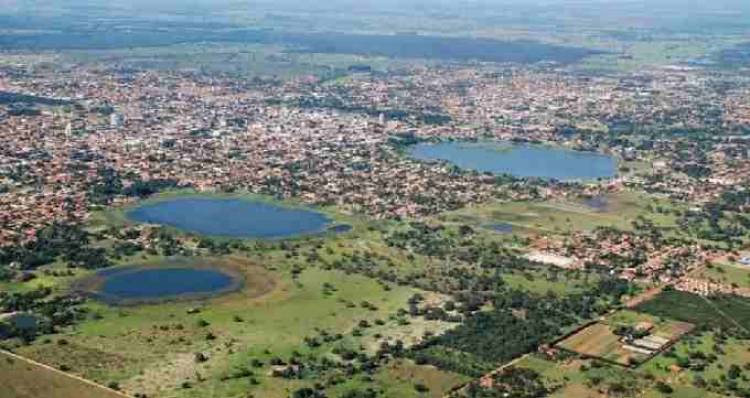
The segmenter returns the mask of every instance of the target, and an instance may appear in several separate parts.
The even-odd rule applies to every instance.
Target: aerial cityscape
[[[333,0],[317,5],[285,0],[109,0],[0,0],[0,398],[610,398],[750,398],[750,4],[744,1],[516,0]]]

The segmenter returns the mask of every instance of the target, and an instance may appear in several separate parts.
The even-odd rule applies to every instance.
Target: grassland
[[[535,233],[567,233],[575,231],[590,231],[597,227],[615,227],[623,229],[630,229],[632,220],[639,216],[643,216],[651,220],[658,226],[665,228],[675,228],[675,217],[665,211],[659,212],[655,209],[670,209],[671,205],[663,199],[627,191],[607,196],[608,206],[602,211],[586,206],[582,200],[561,200],[542,202],[498,202],[470,207],[450,213],[441,218],[448,222],[463,223],[479,226],[496,223],[506,223],[511,225],[518,234]]]
[[[0,352],[0,388],[3,398],[35,398],[44,397],[67,398],[122,398],[125,396],[110,389],[81,380],[56,370],[48,368],[4,352]]]
[[[712,390],[716,393],[732,394],[730,389],[735,389],[739,391],[750,389],[750,382],[745,374],[747,370],[747,365],[750,361],[750,353],[747,349],[747,341],[734,338],[720,337],[715,332],[708,332],[688,337],[675,346],[670,352],[659,356],[645,365],[643,371],[656,377],[670,380],[671,384],[686,386],[703,385],[701,380],[705,381],[704,389]],[[727,371],[733,366],[740,368],[744,376],[732,378]],[[736,388],[724,389],[728,381],[733,382]]]
[[[722,394],[709,391],[675,380],[674,375],[668,372],[654,373],[649,370],[634,370],[612,365],[602,364],[592,360],[566,359],[558,361],[547,359],[537,355],[530,355],[521,360],[516,366],[535,370],[541,374],[549,388],[554,391],[549,397],[554,398],[613,398],[617,397],[640,398],[721,398],[727,396]],[[666,383],[674,390],[671,394],[659,391],[656,387],[658,382]]]
[[[750,289],[750,267],[728,261],[726,262],[715,263],[703,268],[692,276],[696,277],[696,278],[735,287],[742,289]]]
[[[360,380],[355,379],[349,380],[331,391],[332,395],[336,396],[355,389],[362,390],[369,387],[381,392],[383,397],[416,398],[441,398],[454,387],[469,381],[469,377],[441,370],[431,366],[420,366],[409,360],[398,359],[390,363],[375,374],[372,383],[364,383]],[[427,391],[418,391],[416,386],[425,386]]]
[[[332,347],[309,348],[304,343],[304,338],[321,333],[344,334],[347,344],[374,344],[373,330],[360,339],[349,336],[361,320],[374,324],[377,319],[385,321],[380,339],[393,339],[384,331],[390,331],[407,342],[428,331],[438,332],[445,327],[438,322],[427,322],[416,328],[398,329],[394,315],[416,291],[410,288],[394,286],[386,289],[376,281],[367,277],[313,268],[296,273],[282,266],[273,271],[254,265],[250,260],[233,260],[245,262],[246,277],[253,278],[262,273],[274,280],[274,288],[262,297],[243,291],[208,300],[175,302],[129,307],[112,307],[94,302],[90,303],[91,319],[51,339],[42,339],[30,346],[19,348],[19,353],[52,366],[68,369],[73,373],[101,383],[116,382],[127,391],[169,397],[240,397],[250,388],[247,378],[226,380],[227,375],[257,359],[267,364],[272,357],[289,358],[293,353],[325,355]],[[264,397],[284,397],[292,390],[306,382],[274,378],[264,373],[255,373],[256,384],[251,390]],[[211,360],[198,364],[194,358],[196,352],[205,353]],[[358,305],[365,300],[377,309],[365,310]]]
[[[584,272],[560,272],[559,270],[540,266],[539,268],[533,269],[526,269],[522,271],[510,271],[502,274],[502,278],[505,283],[514,288],[540,294],[545,294],[552,292],[561,296],[570,294],[581,293],[589,289],[595,285],[599,279],[597,275]]]

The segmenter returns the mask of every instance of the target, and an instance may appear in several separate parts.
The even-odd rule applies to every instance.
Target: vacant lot
[[[645,359],[645,356],[629,352],[622,348],[622,343],[619,341],[620,337],[614,333],[613,329],[608,325],[601,323],[595,323],[561,342],[558,346],[567,350],[575,352],[586,356],[600,358],[626,366],[629,364],[630,358],[639,361]]]
[[[9,354],[0,351],[0,395],[4,398],[40,398],[44,397],[55,398],[122,398],[126,396],[103,387],[94,385],[52,369],[41,366]]]

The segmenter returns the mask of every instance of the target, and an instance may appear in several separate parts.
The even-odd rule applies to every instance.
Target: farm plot
[[[586,357],[596,358],[622,366],[636,366],[646,361],[655,355],[663,351],[677,341],[684,335],[692,330],[694,326],[690,323],[659,319],[655,317],[628,311],[621,311],[610,316],[606,320],[594,323],[582,329],[558,343],[557,347],[569,351],[577,353]]]

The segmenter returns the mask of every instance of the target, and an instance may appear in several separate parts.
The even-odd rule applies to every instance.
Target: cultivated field
[[[640,364],[650,358],[651,354],[626,348],[632,344],[625,341],[622,336],[616,334],[617,328],[629,327],[634,328],[640,324],[648,324],[651,328],[647,334],[673,343],[693,329],[693,325],[688,323],[661,319],[651,316],[628,311],[623,311],[610,315],[606,320],[594,323],[562,341],[557,346],[566,350],[580,354],[586,357],[597,358],[624,366]]]

